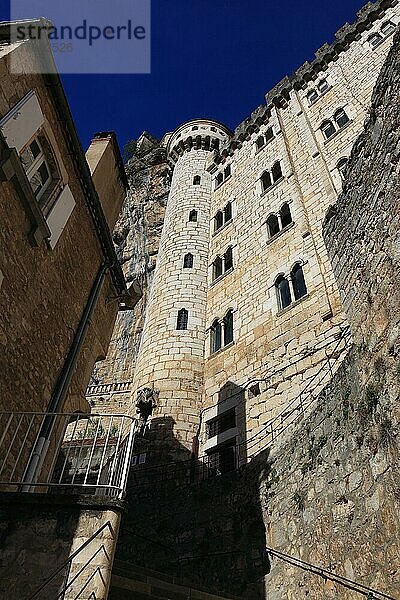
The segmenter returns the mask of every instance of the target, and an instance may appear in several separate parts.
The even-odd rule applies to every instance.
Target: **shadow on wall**
[[[264,575],[269,572],[270,566],[265,550],[266,544],[264,523],[260,499],[260,480],[266,478],[270,470],[269,450],[260,453],[250,464],[246,464],[245,413],[245,390],[229,381],[221,389],[216,417],[222,419],[231,406],[235,406],[236,424],[220,434],[222,441],[204,457],[195,458],[173,435],[174,420],[169,417],[154,419],[147,439],[138,440],[135,453],[146,453],[146,463],[132,468],[128,488],[128,508],[122,522],[116,556],[119,576],[122,566],[129,578],[129,565],[154,570],[169,576],[174,576],[183,584],[204,589],[215,594],[229,594],[250,600],[264,600]],[[109,600],[118,600],[118,589],[112,589]],[[174,457],[183,455],[185,459],[174,462]],[[169,448],[167,457],[162,450],[163,446]]]

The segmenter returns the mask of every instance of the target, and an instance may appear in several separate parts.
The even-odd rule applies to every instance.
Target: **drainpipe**
[[[40,470],[46,455],[50,442],[51,435],[56,419],[56,415],[52,414],[62,412],[71,381],[87,330],[90,324],[90,320],[94,310],[107,272],[112,266],[108,263],[103,263],[100,268],[91,289],[90,294],[76,332],[71,346],[59,376],[49,404],[46,412],[49,413],[44,419],[33,450],[30,456],[24,475],[23,480],[27,484],[21,487],[23,492],[29,492],[33,483]]]

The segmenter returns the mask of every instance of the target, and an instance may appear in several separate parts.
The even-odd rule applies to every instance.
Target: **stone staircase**
[[[200,589],[195,589],[187,585],[182,585],[173,577],[166,574],[136,566],[120,561],[115,561],[114,565],[110,591],[108,599],[111,600],[240,600],[238,597],[229,595],[216,595]]]

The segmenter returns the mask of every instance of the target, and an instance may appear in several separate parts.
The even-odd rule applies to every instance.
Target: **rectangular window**
[[[236,413],[234,408],[208,422],[206,426],[208,439],[220,434],[232,428],[236,427]]]
[[[238,467],[236,438],[234,438],[214,451],[209,453],[208,458],[208,465],[211,470],[221,475],[234,471]]]

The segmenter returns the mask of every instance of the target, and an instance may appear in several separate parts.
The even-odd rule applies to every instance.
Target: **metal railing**
[[[47,491],[53,493],[77,493],[112,496],[122,498],[125,492],[135,434],[139,429],[138,420],[125,415],[64,413],[0,413],[0,491]]]

